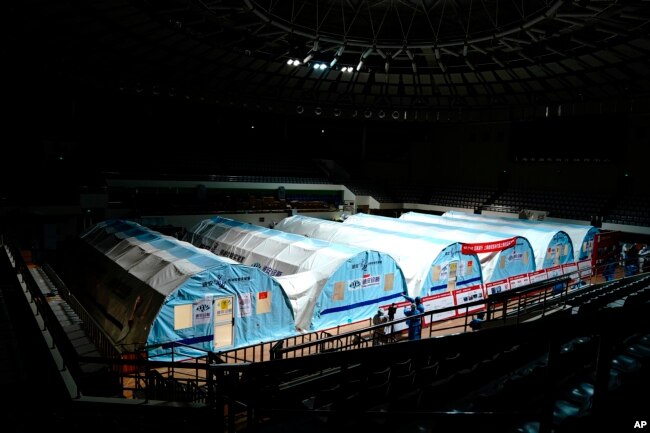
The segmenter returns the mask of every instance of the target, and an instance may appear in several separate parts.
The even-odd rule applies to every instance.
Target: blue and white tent
[[[150,358],[158,360],[171,360],[170,351],[159,344],[180,343],[174,350],[174,359],[206,356],[206,352],[231,349],[288,337],[297,333],[291,304],[279,283],[259,269],[243,265],[146,228],[134,222],[119,220],[109,220],[96,225],[82,235],[78,258],[82,264],[83,276],[81,288],[85,292],[79,298],[98,324],[115,343],[128,351],[147,350]]]
[[[197,246],[208,249],[218,254],[258,268],[276,278],[290,298],[294,311],[298,328],[304,330],[320,330],[371,318],[381,306],[403,300],[402,296],[407,293],[407,284],[400,267],[392,257],[382,252],[319,240],[221,217],[216,217],[202,221],[188,231],[185,239]]]
[[[574,259],[577,261],[591,259],[596,234],[600,233],[600,229],[591,225],[585,225],[546,220],[540,221],[536,220],[520,219],[512,217],[503,217],[491,215],[477,214],[470,214],[458,211],[448,211],[442,215],[446,217],[477,220],[480,221],[491,220],[503,222],[511,225],[514,224],[524,227],[536,227],[547,228],[550,230],[560,230],[566,232],[571,239],[574,250]]]
[[[313,238],[352,245],[364,248],[371,248],[390,255],[399,263],[407,282],[410,297],[432,295],[460,288],[483,284],[479,260],[475,253],[463,254],[461,243],[444,241],[383,230],[353,226],[317,218],[296,215],[282,220],[274,227],[280,230]]]
[[[492,282],[535,271],[535,265],[534,256],[531,244],[527,239],[520,236],[507,237],[503,233],[467,228],[454,228],[449,226],[402,220],[394,218],[358,213],[347,218],[344,223],[359,226],[383,229],[423,236],[462,242],[467,250],[475,251],[481,263],[482,273],[484,282]]]
[[[568,263],[574,262],[573,251],[573,246],[570,238],[566,232],[560,230],[550,231],[544,229],[532,227],[528,228],[499,223],[466,220],[412,212],[407,212],[400,216],[400,220],[411,221],[417,221],[457,227],[471,228],[476,229],[503,233],[509,236],[521,236],[526,238],[532,246],[536,264],[537,271]]]

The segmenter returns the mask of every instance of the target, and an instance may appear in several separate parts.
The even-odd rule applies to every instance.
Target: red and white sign
[[[485,284],[486,290],[488,296],[494,294],[510,290],[510,285],[508,279],[504,279]]]
[[[469,287],[460,289],[454,291],[454,296],[456,305],[459,306],[476,301],[484,300],[484,295],[482,287],[479,285]],[[466,311],[470,313],[477,311],[483,310],[485,308],[484,304],[480,304],[466,309],[461,308],[457,309],[457,315],[464,315]]]
[[[529,279],[530,283],[533,283],[541,281],[547,280],[547,273],[545,269],[529,273],[528,274]]]
[[[508,281],[511,289],[513,289],[524,286],[530,284],[530,279],[528,275],[526,274],[516,276],[510,277],[509,276]]]
[[[511,238],[493,242],[475,243],[463,243],[461,249],[463,254],[498,252],[516,245],[516,236]]]

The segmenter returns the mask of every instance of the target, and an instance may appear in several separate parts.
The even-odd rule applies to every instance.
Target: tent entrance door
[[[220,348],[233,346],[234,337],[233,304],[233,299],[232,295],[227,297],[222,297],[214,298],[213,302],[214,320],[214,336],[213,345],[215,350]]]

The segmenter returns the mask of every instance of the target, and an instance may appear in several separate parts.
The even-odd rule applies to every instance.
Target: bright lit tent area
[[[600,233],[600,229],[594,226],[559,222],[559,221],[521,219],[512,217],[480,214],[470,214],[459,211],[448,211],[443,214],[444,217],[466,219],[480,221],[492,221],[505,223],[509,225],[516,225],[524,227],[531,227],[546,228],[550,230],[560,230],[566,232],[571,239],[574,251],[574,259],[579,261],[591,259],[596,234]]]
[[[171,351],[160,344],[175,343],[173,360],[205,356],[206,352],[237,348],[287,337],[296,333],[293,311],[290,302],[279,283],[259,269],[216,256],[208,251],[151,230],[133,222],[121,220],[110,220],[95,225],[82,234],[77,256],[78,268],[82,275],[75,294],[93,317],[95,321],[117,346],[128,352],[146,350],[150,359],[172,360]]]
[[[526,238],[532,246],[536,264],[536,270],[542,270],[565,264],[574,262],[572,241],[566,232],[559,230],[550,230],[532,227],[523,227],[502,223],[464,220],[415,212],[408,212],[401,215],[400,219],[406,221],[416,221],[450,226],[458,228],[469,228],[502,233],[508,236],[521,236]]]
[[[315,239],[221,217],[215,217],[200,222],[187,232],[185,239],[191,243],[242,263],[257,267],[276,278],[290,298],[294,311],[298,328],[304,330],[320,330],[371,318],[381,306],[400,301],[407,292],[406,280],[399,265],[390,255],[374,250]]]
[[[409,296],[414,297],[419,296],[423,297],[466,287],[482,285],[482,276],[478,257],[475,253],[463,254],[461,243],[419,237],[395,232],[347,225],[327,220],[300,215],[296,215],[282,219],[275,227],[280,230],[326,241],[345,243],[359,247],[370,248],[389,254],[399,263],[407,281]]]
[[[527,239],[520,236],[507,237],[502,233],[488,231],[469,228],[454,228],[449,226],[402,220],[395,218],[358,213],[347,218],[343,224],[390,230],[416,235],[461,242],[466,250],[476,252],[481,264],[483,278],[485,283],[501,280],[535,271],[535,264],[533,251],[530,243]]]

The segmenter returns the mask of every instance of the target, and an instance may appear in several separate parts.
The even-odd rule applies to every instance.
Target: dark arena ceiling
[[[330,117],[408,120],[432,116],[456,116],[460,120],[505,120],[548,114],[548,110],[568,114],[648,111],[650,91],[650,1],[484,0],[214,0],[78,0],[74,1],[26,0],[12,6],[9,41],[21,50],[19,57],[26,58],[44,74],[59,75],[88,89],[97,89],[169,99],[181,99],[262,111]]]

